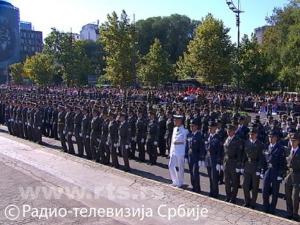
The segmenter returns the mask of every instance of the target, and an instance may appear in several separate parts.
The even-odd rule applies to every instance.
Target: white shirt
[[[174,155],[183,156],[185,155],[185,150],[186,142],[187,138],[188,130],[186,129],[182,126],[178,127],[175,127],[173,130],[172,138],[171,140],[170,155]],[[175,144],[175,143],[179,143],[180,144]]]

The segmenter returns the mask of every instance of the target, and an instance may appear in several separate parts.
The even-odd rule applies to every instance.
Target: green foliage
[[[10,68],[10,76],[12,77],[14,84],[18,85],[22,85],[23,83],[24,67],[23,63],[17,63],[10,65],[9,70]]]
[[[239,59],[238,65],[240,73],[237,73],[238,77],[237,78],[240,82],[240,87],[245,90],[259,92],[267,89],[272,81],[271,75],[267,71],[267,63],[261,48],[253,35],[251,41],[246,34],[242,40],[240,49],[239,54],[240,54]]]
[[[136,44],[136,33],[134,25],[130,24],[130,21],[125,11],[123,11],[120,18],[118,16],[115,12],[107,16],[108,21],[103,24],[100,29],[101,37],[100,39],[102,44],[104,45],[104,48],[108,55],[105,58],[107,65],[105,69],[107,78],[115,86],[122,87],[126,87],[134,85],[136,76],[136,70],[137,54],[135,46]]]
[[[300,4],[299,0],[292,0],[283,8],[274,8],[273,15],[268,18],[268,21],[271,26],[268,29],[264,35],[263,49],[269,64],[268,69],[271,73],[275,74],[277,78],[283,86],[287,86],[291,88],[299,87],[300,83],[300,73],[299,75],[300,58],[299,54],[300,50],[300,39],[299,35],[300,31]]]
[[[173,66],[168,60],[168,55],[163,49],[160,41],[156,38],[154,41],[154,43],[150,48],[149,52],[145,57],[144,56],[140,67],[139,74],[139,79],[145,83],[145,84],[157,87],[160,84],[162,84],[168,81],[172,80],[174,69],[173,71]]]
[[[37,85],[45,85],[52,81],[55,71],[53,65],[53,59],[51,55],[37,53],[37,54],[29,58],[27,58],[24,64],[24,71],[28,74],[30,79],[34,81]]]
[[[184,54],[184,58],[177,64],[177,75],[181,77],[185,76],[190,75],[197,78],[204,83],[211,85],[220,85],[225,83],[229,83],[231,79],[231,57],[233,50],[233,46],[231,43],[229,35],[228,36],[229,29],[225,28],[223,22],[218,20],[214,19],[212,15],[208,14],[202,21],[201,25],[199,25],[196,31],[196,34],[193,40],[191,40],[188,46],[188,52]],[[193,71],[187,69],[191,67]]]
[[[192,20],[188,17],[183,15],[174,14],[167,17],[152,17],[145,20],[140,20],[136,23],[136,27],[139,34],[138,41],[138,49],[142,55],[146,55],[149,51],[150,46],[154,43],[155,38],[157,38],[161,41],[163,48],[169,55],[169,59],[171,63],[175,63],[179,58],[186,50],[189,42],[194,36],[196,27],[198,26],[200,22]]]

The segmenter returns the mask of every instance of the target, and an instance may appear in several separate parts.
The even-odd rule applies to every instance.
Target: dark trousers
[[[90,159],[92,159],[92,153],[90,147],[90,140],[89,136],[88,139],[85,135],[82,140],[83,140],[83,143],[87,158]]]
[[[124,163],[126,171],[127,170],[131,169],[130,168],[129,163],[129,153],[130,149],[129,148],[127,149],[126,150],[125,145],[121,145],[120,148],[120,149],[122,153]]]
[[[55,121],[52,125],[52,132],[53,132],[51,136],[54,136],[52,137],[56,139],[54,140],[58,140],[57,124]]]
[[[29,126],[28,124],[27,126],[28,140],[33,141],[33,135],[34,137],[33,133],[33,129],[31,125]]]
[[[81,138],[79,134],[75,134],[75,140],[77,145],[78,151],[78,156],[83,156],[83,150],[84,152],[83,145],[82,136]]]
[[[149,159],[150,163],[156,163],[157,159],[157,146],[156,144],[155,146],[153,141],[148,141],[147,144],[147,152],[149,156]]]
[[[112,142],[109,147],[111,155],[112,165],[116,167],[120,167],[119,166],[117,151],[117,146],[116,148]]]
[[[209,179],[210,185],[210,194],[208,194],[212,197],[218,197],[219,192],[218,183],[218,171],[216,169],[216,165],[212,165],[214,166],[207,166],[207,171]]]
[[[18,129],[19,137],[24,138],[24,137],[23,123],[22,122],[18,122]]]
[[[258,176],[254,173],[244,172],[243,177],[244,175],[243,188],[245,204],[251,206],[251,207],[255,207],[256,202],[258,194],[259,189],[260,177]],[[250,190],[252,190],[252,199],[250,196]]]
[[[164,137],[165,136],[159,136],[158,142],[158,146],[160,155],[164,156],[166,153],[166,141]]]
[[[276,173],[274,168],[269,168],[269,171],[265,174],[263,186],[262,190],[263,202],[264,209],[265,211],[273,214],[275,210],[277,203],[280,185],[280,182],[278,181],[277,180],[278,173]],[[270,204],[270,202],[270,191],[272,195],[272,199]]]
[[[235,203],[237,194],[238,192],[238,184],[239,186],[238,179],[238,175],[235,170],[235,168],[225,168],[224,174],[225,176],[225,190],[227,198],[233,203]]]
[[[71,154],[75,154],[74,148],[72,140],[72,134],[69,134],[68,132],[67,137],[67,141],[69,149],[68,153],[69,152]]]
[[[136,144],[136,141],[132,140],[130,144],[130,157],[131,159],[135,159]]]
[[[286,205],[287,208],[288,216],[291,216],[298,217],[299,203],[299,184],[291,185],[285,184]]]
[[[193,191],[198,192],[198,194],[201,190],[200,186],[200,182],[199,169],[198,160],[197,162],[189,163],[189,168],[191,184],[193,187]]]
[[[35,127],[34,130],[34,142],[41,143],[42,143],[42,138],[41,127]]]
[[[139,156],[138,156],[140,161],[145,161],[145,143],[142,143],[140,138],[139,140],[138,138],[137,142],[138,146]]]
[[[28,137],[28,126],[24,124],[23,127],[24,132],[24,136],[26,139],[30,139]]]
[[[100,161],[99,148],[98,150],[99,143],[96,138],[91,138],[90,145],[90,147],[92,154],[93,159],[97,161]]]
[[[61,145],[64,152],[65,152],[69,151],[67,149],[65,135],[63,130],[61,129],[59,129],[59,133]]]
[[[99,144],[99,152],[101,163],[103,163],[108,164],[110,159],[110,152],[108,147],[106,143],[108,141],[104,140],[101,140]]]

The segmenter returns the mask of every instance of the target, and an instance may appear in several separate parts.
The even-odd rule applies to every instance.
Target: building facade
[[[10,3],[0,0],[0,83],[4,83],[8,76],[8,69],[10,65],[19,61],[20,59],[20,52],[19,29],[19,9],[15,7]]]
[[[263,43],[263,37],[266,30],[269,26],[261,26],[263,27],[255,28],[254,32],[254,36],[256,37],[258,43],[261,44]]]
[[[21,49],[20,54],[20,58],[22,62],[26,60],[26,57],[30,57],[34,55],[34,54],[38,52],[42,52],[43,44],[43,37],[42,32],[38,31],[34,31],[30,22],[21,22],[20,25],[20,45]]]
[[[99,32],[99,24],[88,24],[83,26],[81,31],[80,32],[80,39],[83,40],[90,40],[97,41],[99,38],[100,37]]]

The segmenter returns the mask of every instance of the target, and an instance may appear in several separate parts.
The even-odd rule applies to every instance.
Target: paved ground
[[[167,159],[159,158],[157,166],[149,166],[143,163],[131,162],[132,172],[128,173],[84,159],[61,152],[58,142],[52,139],[43,138],[48,146],[41,146],[9,135],[2,130],[0,134],[0,164],[1,178],[0,189],[1,193],[0,204],[0,224],[97,224],[135,224],[143,222],[143,224],[200,224],[252,224],[293,224],[293,222],[274,216],[207,197],[208,181],[205,170],[201,168],[201,185],[204,192],[200,195],[190,192],[188,185],[183,188],[187,190],[169,187],[170,177],[167,168]],[[61,208],[61,216],[45,218],[36,218],[36,209],[49,208],[53,209],[57,207]],[[85,210],[96,209],[108,210],[118,209],[118,215],[102,217],[93,214],[89,217]],[[10,211],[6,209],[11,203],[20,209],[20,215],[14,222],[7,219],[7,212],[11,212],[13,217],[18,210]],[[284,199],[279,199],[279,214],[284,214],[285,204]],[[186,212],[202,212],[205,217],[196,218],[198,214],[190,214]],[[238,204],[242,205],[242,191],[239,190],[239,200]],[[189,175],[185,174],[185,183],[189,185]],[[220,185],[220,192],[224,195],[224,185]],[[131,210],[122,215],[120,210]],[[147,215],[142,219],[142,212]],[[261,194],[258,201],[261,205]],[[168,216],[175,216],[168,220]],[[67,213],[63,218],[65,209]],[[0,128],[5,130],[4,126]]]

